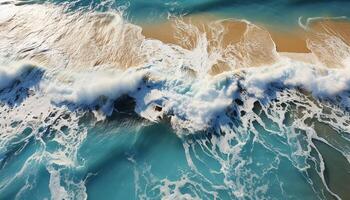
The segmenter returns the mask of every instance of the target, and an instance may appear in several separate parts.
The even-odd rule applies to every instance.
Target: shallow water
[[[291,1],[260,4],[256,2],[221,1],[155,2],[134,1],[126,8],[120,6],[125,2],[47,2],[25,1],[0,3],[0,199],[349,199],[348,184],[350,180],[350,64],[349,30],[345,29],[346,19],[308,19],[299,24],[305,33],[310,54],[285,54],[277,52],[275,43],[267,29],[248,21],[271,24],[288,22],[292,28],[300,16],[333,16],[346,15],[346,1],[338,1],[331,5],[321,1]],[[173,25],[176,42],[172,44],[144,37],[141,26],[132,23],[148,23],[169,13],[193,14],[212,13],[218,18],[225,16],[244,18],[248,20],[204,20],[202,26],[173,16],[168,21]],[[292,14],[287,17],[275,18],[288,5]],[[238,35],[234,28],[238,24],[242,27]],[[310,12],[309,6],[317,7]],[[265,12],[250,13],[257,10]]]
[[[141,0],[127,1],[125,0],[113,1],[79,0],[69,4],[72,10],[91,7],[101,11],[105,11],[111,8],[125,10],[128,18],[137,23],[153,23],[158,20],[165,20],[169,14],[179,15],[193,15],[210,14],[219,15],[226,18],[230,17],[238,19],[245,19],[257,23],[279,25],[298,26],[298,18],[302,17],[304,20],[311,17],[329,17],[350,16],[350,12],[348,8],[350,6],[350,2],[343,0],[338,0],[330,2],[323,0],[268,0],[263,2],[255,0],[236,0],[232,1],[228,0],[204,0],[200,1],[192,0],[179,0],[175,1],[163,0],[147,1]],[[67,2],[63,0],[53,0],[45,1],[31,0],[30,2],[50,2],[58,4],[66,4]],[[29,2],[25,0],[24,2]]]

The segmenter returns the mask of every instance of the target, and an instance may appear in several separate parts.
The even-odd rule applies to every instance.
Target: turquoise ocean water
[[[259,22],[264,24],[291,25],[297,25],[299,16],[305,19],[312,17],[330,17],[349,16],[350,12],[348,8],[350,6],[350,2],[346,0],[337,0],[333,1],[319,0],[279,0],[281,1],[271,0],[264,1],[256,0],[250,0],[246,1],[242,0],[187,0],[173,1],[161,0],[149,1],[143,0],[127,1],[123,0],[117,1],[101,1],[81,0],[69,2],[71,9],[94,8],[101,11],[105,11],[111,8],[125,10],[129,18],[135,22],[144,23],[153,23],[159,20],[166,20],[169,14],[180,15],[209,14],[219,15],[226,18],[229,17],[248,20],[254,22]],[[56,4],[65,4],[68,2],[55,0],[53,1],[30,1],[37,3],[48,2]]]
[[[350,13],[350,1],[299,0],[267,1],[190,0],[176,1],[84,1],[0,1],[0,199],[345,199],[349,199],[350,167],[350,83],[349,46],[333,37],[324,37],[331,42],[314,47],[323,51],[326,58],[332,57],[344,67],[338,69],[328,68],[320,62],[308,63],[283,57],[269,47],[270,43],[263,43],[259,46],[240,45],[230,49],[211,51],[206,48],[213,42],[199,33],[195,48],[188,49],[140,37],[139,24],[149,24],[166,20],[168,15],[214,14],[222,18],[232,18],[245,19],[254,23],[283,25],[289,27],[297,26],[300,17],[305,20],[310,17],[348,17]],[[250,46],[261,51],[259,55],[272,58],[275,62],[258,68],[250,68]],[[245,66],[241,71],[211,76],[208,72],[218,59],[235,69]],[[121,66],[127,61],[143,58],[142,62],[134,62],[130,68],[115,69],[115,65]],[[266,37],[260,38],[262,34],[251,35],[253,41],[265,41]],[[254,24],[251,30],[260,31]],[[335,46],[336,52],[327,50]]]

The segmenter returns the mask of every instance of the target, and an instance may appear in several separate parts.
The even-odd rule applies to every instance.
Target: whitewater
[[[130,23],[121,10],[112,9],[102,12],[94,10],[69,10],[69,6],[48,4],[23,4],[19,2],[5,1],[0,3],[0,199],[89,199],[104,194],[106,198],[113,196],[124,199],[346,199],[350,197],[347,189],[350,177],[350,46],[342,35],[332,33],[327,27],[322,31],[313,29],[313,23],[322,23],[323,18],[300,20],[300,26],[310,34],[306,44],[311,53],[289,53],[277,52],[275,44],[267,30],[246,20],[226,19],[209,22],[201,27],[187,22],[180,17],[168,16],[176,29],[174,35],[178,44],[172,44],[145,37],[140,26]],[[230,41],[226,24],[242,24],[245,28],[239,40]],[[92,182],[103,173],[115,178],[114,190],[103,190],[110,183],[101,181],[98,186]],[[117,147],[122,149],[120,153],[111,155]]]

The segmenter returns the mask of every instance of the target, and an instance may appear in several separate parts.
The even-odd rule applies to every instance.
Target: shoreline
[[[256,24],[257,26],[262,28],[269,33],[276,46],[277,52],[298,53],[311,53],[311,50],[307,46],[307,39],[314,36],[313,34],[300,27],[293,27],[289,29],[279,27],[267,24]],[[176,29],[174,22],[169,20],[165,22],[159,22],[155,24],[141,24],[142,30],[142,34],[147,38],[160,40],[165,43],[175,44],[179,45],[179,43],[174,36]],[[314,31],[332,34],[341,38],[345,43],[350,44],[350,21],[342,20],[334,20],[325,18],[324,20],[315,21],[310,24],[310,28]],[[196,15],[185,17],[181,20],[197,27],[202,31],[202,27],[206,27],[210,23],[220,21],[231,21],[231,19],[222,19],[217,16],[205,14],[206,15]],[[244,33],[245,29],[244,25],[240,24],[242,21],[232,19],[232,23],[224,24],[225,29],[227,29],[223,40],[228,40],[232,42],[238,42]],[[222,42],[227,43],[227,41]]]

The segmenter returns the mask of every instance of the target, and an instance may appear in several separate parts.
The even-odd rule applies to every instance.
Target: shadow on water
[[[102,122],[97,123],[93,128],[89,130],[88,135],[84,143],[80,148],[79,155],[86,161],[84,170],[79,173],[86,178],[86,185],[89,198],[97,198],[101,195],[109,197],[114,197],[131,199],[135,191],[136,171],[143,173],[143,167],[152,166],[152,171],[158,175],[157,177],[173,177],[178,175],[177,170],[180,168],[185,169],[187,166],[181,139],[173,132],[169,123],[161,122],[156,124],[148,122],[134,114],[134,108],[135,104],[132,98],[127,96],[123,96],[116,101],[114,105],[115,110],[112,115]],[[108,184],[102,184],[108,182]]]
[[[173,133],[168,125],[164,124],[154,124],[142,128],[138,131],[127,129],[106,131],[105,127],[101,127],[92,131],[89,135],[85,145],[82,148],[82,154],[87,155],[93,145],[94,157],[94,161],[87,165],[86,176],[93,175],[87,178],[86,185],[89,197],[93,198],[102,195],[109,197],[131,198],[135,191],[136,183],[135,170],[142,174],[142,169],[152,165],[152,170],[155,170],[158,175],[166,177],[170,176],[169,169],[174,173],[177,169],[179,162],[186,163],[185,159],[177,156],[183,152],[181,140]],[[176,152],[172,155],[166,156],[164,154],[172,153],[170,149]],[[175,158],[177,162],[173,162]],[[104,185],[102,189],[100,185]],[[93,159],[86,159],[91,161]],[[101,184],[108,182],[108,184]],[[103,148],[101,145],[105,145]]]
[[[0,91],[0,103],[3,103],[9,105],[10,107],[14,107],[20,105],[26,98],[32,94],[33,94],[33,92],[32,88],[38,85],[38,84],[41,80],[44,74],[44,70],[37,68],[33,66],[29,66],[29,69],[24,71],[21,75],[17,78],[7,87],[1,90]]]
[[[345,157],[339,152],[333,148],[319,140],[312,140],[321,154],[325,164],[325,170],[324,174],[327,184],[331,190],[343,199],[350,199],[349,191],[350,171],[350,165]]]
[[[32,130],[31,128],[26,128],[19,136],[10,141],[6,148],[6,151],[0,153],[0,170],[2,170],[6,165],[6,164],[23,150],[25,149],[30,142],[32,138],[31,136]]]

